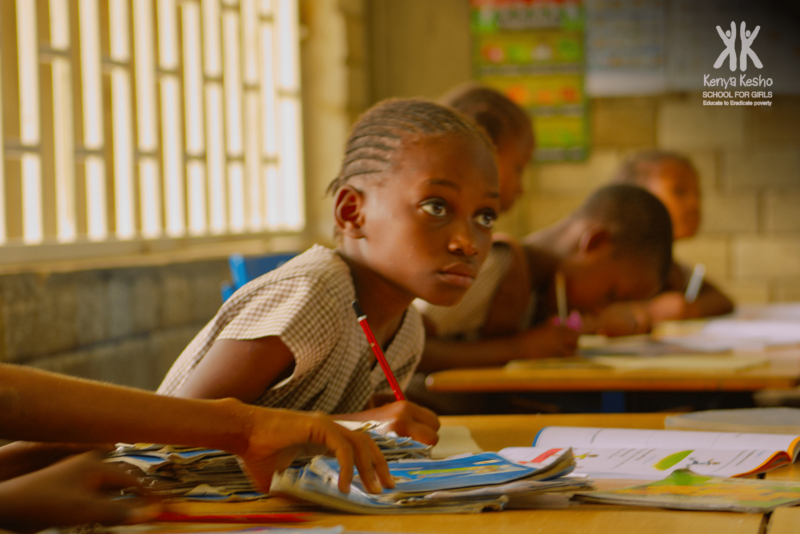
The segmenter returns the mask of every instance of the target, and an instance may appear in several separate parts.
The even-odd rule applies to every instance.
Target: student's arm
[[[480,340],[473,342],[464,342],[427,338],[422,360],[418,368],[422,372],[433,372],[448,369],[500,366],[516,359],[532,359],[572,356],[577,348],[578,333],[568,327],[546,324],[513,335]]]
[[[282,379],[289,376],[294,367],[294,357],[286,345],[276,335],[253,340],[217,339],[185,381],[175,393],[177,397],[204,399],[236,398],[245,403],[253,403],[271,387]]]
[[[176,394],[182,397],[212,399],[217,398],[232,397],[251,404],[274,384],[289,376],[294,364],[294,358],[290,350],[278,337],[271,336],[261,339],[248,341],[230,340],[217,340]],[[436,432],[439,427],[438,418],[426,409],[409,402],[400,402],[356,414],[336,414],[336,419],[365,421],[369,420],[392,421],[391,428],[402,435],[406,435],[423,442],[433,444],[438,438]]]
[[[354,463],[372,491],[380,490],[375,478],[376,471],[385,486],[391,483],[386,464],[375,444],[368,437],[348,431],[325,416],[249,406],[231,398],[209,401],[182,399],[159,396],[148,392],[71,378],[22,367],[3,364],[0,368],[0,426],[3,438],[33,441],[59,441],[75,443],[132,442],[149,442],[201,446],[226,450],[241,456],[246,469],[260,488],[268,489],[274,472],[288,466],[297,447],[308,443],[325,446],[336,454],[345,473],[340,482],[340,488],[348,488]]]
[[[705,281],[692,307],[689,317],[707,317],[727,314],[733,312],[734,308],[734,302],[724,293],[712,283],[709,281]]]
[[[648,332],[660,321],[690,319],[725,314],[733,311],[733,302],[709,281],[705,280],[694,302],[687,302],[684,296],[688,270],[677,263],[673,263],[668,278],[665,291],[647,301],[619,302],[610,305],[588,323],[595,324],[594,329],[597,333],[614,336],[639,334]]]
[[[667,291],[645,303],[646,308],[651,325],[667,320],[675,320],[690,319],[728,314],[733,311],[733,302],[723,293],[710,282],[705,281],[702,288],[694,302],[687,302],[684,297],[684,293],[680,291]]]

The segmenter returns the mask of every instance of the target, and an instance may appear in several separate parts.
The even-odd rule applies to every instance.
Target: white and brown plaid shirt
[[[264,392],[254,403],[262,406],[332,413],[350,413],[363,410],[370,397],[375,393],[391,392],[380,367],[376,363],[365,336],[358,323],[352,304],[356,297],[350,270],[345,262],[331,249],[316,245],[283,266],[248,283],[225,302],[215,317],[194,339],[175,362],[158,390],[160,394],[173,395],[183,384],[217,339],[250,340],[277,335],[293,354],[295,365],[292,375]],[[406,312],[402,324],[385,353],[389,364],[402,388],[406,386],[420,359],[424,343],[424,333],[419,313],[412,305]]]

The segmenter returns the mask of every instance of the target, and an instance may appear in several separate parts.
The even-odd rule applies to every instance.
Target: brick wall
[[[220,282],[229,277],[227,262],[221,259],[142,267],[75,270],[62,272],[8,274],[0,276],[0,362],[22,364],[72,375],[150,389],[157,387],[174,360],[193,337],[216,312],[221,303]]]

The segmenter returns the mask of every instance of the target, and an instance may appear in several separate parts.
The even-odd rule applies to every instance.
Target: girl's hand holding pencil
[[[438,440],[437,432],[440,427],[440,423],[436,414],[430,410],[409,401],[397,401],[375,408],[365,410],[356,414],[336,415],[336,419],[372,421],[387,421],[391,422],[388,428],[403,436],[407,436],[426,444],[435,445]]]
[[[434,445],[438,440],[437,431],[440,425],[437,417],[432,411],[407,401],[387,361],[382,349],[377,341],[367,320],[366,316],[358,302],[354,301],[352,305],[359,323],[374,354],[384,373],[397,402],[362,412],[358,414],[360,420],[393,421],[389,428],[402,436],[407,436],[427,444]],[[366,414],[374,414],[366,419],[361,418]]]

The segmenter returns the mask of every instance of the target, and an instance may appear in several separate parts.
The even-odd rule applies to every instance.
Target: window
[[[0,54],[1,96],[0,173],[0,262],[31,256],[32,249],[67,250],[94,243],[140,244],[148,240],[253,234],[268,231],[298,231],[304,227],[297,0],[19,0],[2,2]]]

